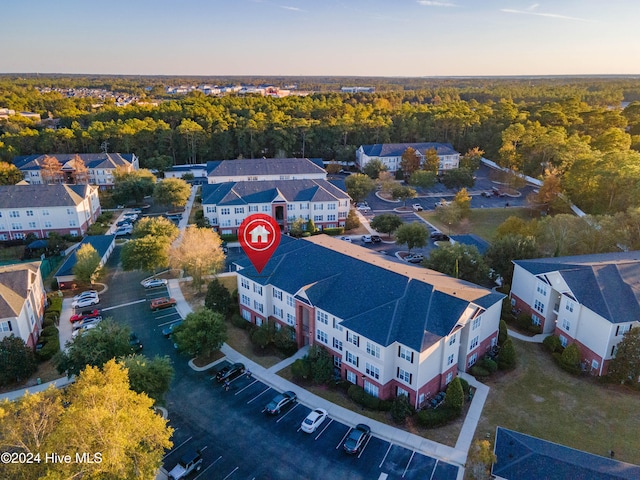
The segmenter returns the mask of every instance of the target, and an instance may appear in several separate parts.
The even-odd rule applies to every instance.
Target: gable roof
[[[24,305],[33,278],[40,266],[40,262],[31,262],[27,263],[15,264],[0,267],[0,319],[9,318],[18,316]]]
[[[55,277],[68,276],[73,275],[73,268],[76,263],[76,254],[78,249],[85,244],[89,244],[93,246],[100,258],[102,258],[115,240],[115,235],[96,235],[94,236],[86,236],[74,251],[69,256],[55,274]]]
[[[321,174],[326,175],[326,171],[317,164],[306,158],[280,158],[276,159],[272,158],[267,159],[263,158],[257,159],[245,159],[214,161],[207,162],[207,175],[215,177],[253,176],[260,175],[288,175]]]
[[[5,208],[38,208],[68,206],[75,206],[80,204],[88,195],[90,189],[95,188],[88,185],[48,184],[29,185],[31,184],[11,185],[0,186],[0,209]]]
[[[399,342],[417,351],[422,351],[452,331],[466,309],[470,307],[482,309],[501,301],[504,296],[468,282],[452,278],[438,272],[390,261],[367,249],[324,235],[318,235],[300,240],[288,240],[281,244],[260,275],[246,260],[237,263],[244,267],[241,274],[263,285],[269,284],[291,293],[303,292],[313,305],[342,319],[343,326],[383,346]]]
[[[345,192],[323,179],[301,179],[296,180],[245,181],[239,182],[228,182],[217,184],[202,185],[202,204],[227,205],[241,205],[273,202],[278,196],[289,202],[316,202],[342,200],[346,200],[350,198]]]
[[[453,147],[450,143],[426,142],[421,143],[395,143],[363,145],[361,147],[364,153],[370,157],[400,157],[409,146],[423,155],[425,155],[426,150],[435,149],[439,156],[446,155],[454,155],[459,153]]]
[[[451,235],[450,238],[456,242],[462,244],[476,247],[481,255],[485,254],[490,245],[489,243],[480,237],[474,234],[465,234],[461,235]]]
[[[75,154],[39,154],[14,157],[13,162],[19,170],[39,170],[41,167],[46,156],[56,159],[63,167],[68,163],[67,169],[73,168],[73,164],[76,157],[80,158],[88,169],[94,169],[98,168],[105,169],[114,169],[121,166],[127,166],[133,163],[135,154],[108,153]]]
[[[636,479],[640,478],[640,467],[578,450],[507,429],[498,426],[494,450],[497,460],[492,469],[492,473],[499,477],[511,480],[535,480],[543,478],[547,480],[593,480]]]
[[[612,323],[625,323],[637,321],[640,316],[640,251],[626,252],[575,256],[521,260],[514,261],[514,263],[534,275],[538,276],[554,272],[558,273],[567,284],[573,296],[578,302]]]

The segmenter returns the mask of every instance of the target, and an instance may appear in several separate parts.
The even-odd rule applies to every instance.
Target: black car
[[[274,415],[278,415],[284,407],[291,405],[296,402],[297,398],[296,394],[291,391],[287,391],[281,394],[280,394],[273,398],[271,402],[266,405],[265,410],[268,413]]]
[[[358,424],[355,428],[351,430],[349,434],[345,440],[343,446],[344,451],[350,454],[355,454],[360,452],[364,446],[371,434],[371,430],[370,427],[364,424]]]
[[[377,243],[381,242],[381,237],[378,235],[371,235],[371,240],[373,243]]]
[[[240,363],[236,363],[223,367],[216,375],[216,381],[220,383],[231,380],[244,373],[245,369],[244,364]]]
[[[435,241],[448,241],[451,239],[446,234],[439,232],[435,232],[430,235],[430,238]]]
[[[143,346],[140,340],[135,333],[131,333],[129,339],[129,343],[131,350],[133,353],[138,352],[138,351],[143,349]]]

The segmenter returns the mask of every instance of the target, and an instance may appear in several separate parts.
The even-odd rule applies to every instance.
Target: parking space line
[[[349,428],[349,429],[342,438],[338,444],[335,448],[337,450],[344,441],[348,435],[353,429],[354,428]]]
[[[177,311],[175,311],[171,313],[170,314],[157,316],[154,317],[156,320],[159,319],[165,318],[177,313]]]
[[[360,458],[361,456],[364,452],[368,444],[371,440],[373,437],[370,435],[367,440],[367,441],[360,452],[357,458]]]
[[[225,476],[223,480],[226,480],[234,474],[239,468],[240,467],[235,467],[233,471],[231,471],[226,477]]]
[[[206,471],[212,467],[221,459],[222,459],[222,456],[219,456],[216,460],[209,465],[193,479],[196,480],[202,476]]]
[[[140,303],[146,302],[148,300],[144,299],[134,301],[114,306],[103,308],[101,309],[103,312],[118,308],[124,307]]]
[[[264,391],[259,394],[247,402],[248,405],[265,393],[271,388],[269,387],[267,387]]]
[[[378,480],[386,480],[388,478],[388,474],[383,472],[382,472],[378,478]]]
[[[326,425],[314,439],[315,440],[316,440],[320,437],[333,421],[333,419],[330,419],[329,423]]]
[[[390,443],[389,447],[383,458],[381,464],[380,462],[379,468],[381,468],[389,453],[389,452],[393,445],[393,443]]]
[[[437,459],[430,476],[429,479],[430,480],[432,480],[434,475],[436,471],[439,460]]]
[[[238,391],[233,395],[237,395],[239,394],[256,383],[257,383],[257,380],[255,380],[249,384]]]
[[[172,453],[181,447],[188,442],[194,437],[191,436],[179,445],[165,454],[162,458],[163,458],[163,460]]]
[[[403,473],[402,478],[404,478],[410,465],[413,458],[414,458],[416,451],[415,453],[415,449],[413,452],[412,450],[412,454]]]
[[[300,403],[296,403],[293,407],[288,410],[290,411],[288,411],[277,420],[276,423],[278,423],[283,419],[296,408],[299,404]]]
[[[173,320],[159,324],[158,327],[162,327],[167,325],[175,323],[181,320],[181,319],[177,318],[179,319]]]

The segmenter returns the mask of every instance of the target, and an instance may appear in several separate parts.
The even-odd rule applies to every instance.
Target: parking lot
[[[202,385],[209,390],[216,408],[232,412],[238,418],[252,425],[250,438],[236,439],[247,447],[240,453],[229,446],[236,435],[235,431],[227,432],[229,440],[221,444],[210,442],[202,432],[192,431],[179,419],[172,419],[171,424],[176,430],[174,436],[175,448],[165,456],[165,467],[168,471],[188,449],[201,448],[204,460],[202,470],[193,478],[212,479],[294,478],[395,479],[455,479],[458,471],[457,467],[383,440],[375,436],[375,430],[358,454],[350,455],[343,451],[342,444],[351,428],[329,417],[311,435],[300,431],[300,424],[312,409],[298,402],[275,417],[264,413],[264,407],[278,392],[256,379],[242,375],[232,381],[228,391],[215,381],[215,369],[199,373]],[[262,457],[265,448],[271,450],[275,448],[278,453],[263,464],[254,463],[255,456]],[[280,475],[293,469],[292,476]],[[225,366],[224,362],[217,365],[216,370]]]

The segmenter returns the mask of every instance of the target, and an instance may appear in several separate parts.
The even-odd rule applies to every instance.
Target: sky
[[[3,0],[0,18],[4,33],[0,57],[0,73],[77,73],[155,75],[368,76],[404,77],[539,75],[640,74],[640,0],[490,0],[108,0]]]

